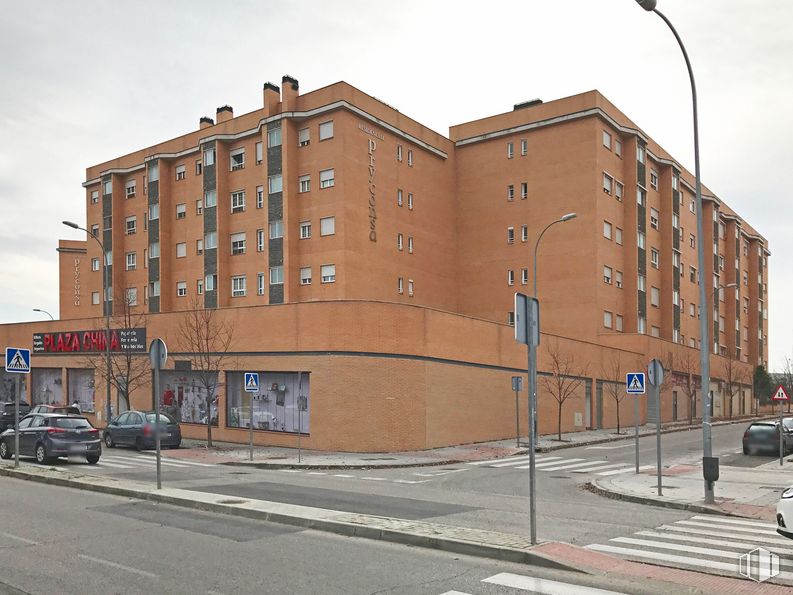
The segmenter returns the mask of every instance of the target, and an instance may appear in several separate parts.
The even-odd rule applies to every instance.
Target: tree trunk
[[[558,440],[561,441],[561,425],[562,409],[562,405],[563,405],[562,401],[559,401],[558,411],[557,424],[557,428]]]
[[[213,448],[212,439],[212,430],[211,407],[212,402],[210,398],[207,398],[206,404],[207,406],[207,448]]]
[[[619,436],[620,432],[620,402],[621,401],[617,400],[617,409],[616,413],[617,427],[617,433]]]

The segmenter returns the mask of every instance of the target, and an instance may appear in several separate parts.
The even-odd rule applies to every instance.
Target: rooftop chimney
[[[265,82],[263,88],[263,105],[266,117],[272,115],[276,112],[277,106],[280,101],[280,88],[276,85],[270,82]]]
[[[530,100],[516,104],[514,104],[513,110],[516,111],[520,109],[528,108],[533,106],[542,104],[544,102],[540,99],[534,99]]]
[[[224,122],[233,118],[233,108],[228,105],[223,105],[225,106],[218,107],[216,111],[217,124]]]
[[[206,116],[202,116],[204,117],[201,117],[199,123],[200,129],[202,129],[210,127],[214,125],[214,120],[211,118]]]
[[[296,108],[299,86],[298,80],[288,75],[284,75],[282,78],[282,92],[281,94],[282,108],[285,111],[297,109]]]

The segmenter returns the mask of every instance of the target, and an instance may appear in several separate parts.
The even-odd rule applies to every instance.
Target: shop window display
[[[228,372],[227,377],[227,426],[234,428],[248,428],[252,416],[254,429],[309,434],[310,422],[309,407],[309,372],[259,372],[260,384],[259,393],[253,394],[252,411],[251,416],[251,394],[244,391],[244,372]]]
[[[95,412],[95,389],[94,370],[90,369],[67,369],[68,404],[72,405],[76,403],[81,412]]]
[[[31,373],[31,406],[40,405],[55,405],[65,404],[62,383],[62,370],[59,368],[32,368]]]
[[[15,378],[23,375],[14,373],[8,373],[0,367],[0,402],[5,402],[14,401],[16,392],[15,383]],[[27,402],[27,393],[25,379],[24,377],[20,377],[21,395],[21,400]]]
[[[163,370],[160,374],[161,398],[161,409],[175,418],[181,423],[206,424],[208,419],[207,410],[207,384],[214,385],[214,394],[211,401],[210,412],[213,427],[218,425],[218,385],[217,374],[213,372],[210,383],[202,381],[202,373]]]

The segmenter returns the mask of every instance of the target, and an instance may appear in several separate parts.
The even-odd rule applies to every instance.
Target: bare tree
[[[606,390],[607,394],[613,398],[616,405],[617,434],[620,434],[620,406],[627,394],[625,387],[625,377],[622,371],[621,355],[618,351],[602,369],[601,367],[601,376],[604,381],[603,385]]]
[[[781,374],[776,375],[781,378],[781,383],[784,387],[789,397],[793,398],[793,393],[791,392],[793,389],[793,357],[785,356]],[[787,406],[789,414],[791,410],[791,403],[788,399]]]
[[[149,358],[146,352],[127,350],[111,352],[110,363],[110,383],[117,393],[117,414],[121,411],[121,398],[127,410],[131,407],[131,396],[136,389],[149,383],[151,376],[151,368]],[[147,327],[147,316],[144,309],[137,302],[137,294],[125,289],[114,296],[114,313],[111,317],[111,328],[117,331],[123,336],[127,336],[134,329]],[[86,357],[85,362],[86,367],[93,368],[105,379],[107,372],[107,358],[105,352],[100,352]],[[104,330],[103,324],[100,330]]]
[[[728,417],[732,419],[734,412],[734,397],[741,394],[742,382],[745,378],[746,374],[744,366],[739,360],[735,358],[735,352],[729,349],[723,358],[722,369],[726,391],[729,402],[728,413]]]
[[[547,391],[557,402],[557,438],[561,441],[561,422],[564,403],[576,394],[577,389],[582,385],[587,369],[576,366],[574,358],[562,350],[557,341],[549,341],[547,349],[550,360],[550,375],[542,375],[542,383]]]
[[[228,353],[233,340],[234,330],[233,325],[227,321],[222,313],[215,309],[207,308],[196,298],[191,301],[189,309],[183,313],[177,330],[179,350],[184,353],[191,364],[192,371],[198,373],[198,383],[205,393],[205,404],[207,415],[207,447],[212,448],[212,427],[213,423],[212,408],[217,398],[217,391],[220,387],[220,371],[229,364],[230,357]]]
[[[693,415],[696,393],[696,386],[694,382],[694,374],[699,371],[699,364],[692,348],[684,348],[682,357],[677,362],[680,373],[684,375],[684,381],[681,387],[688,400],[688,411],[689,425],[693,425]]]

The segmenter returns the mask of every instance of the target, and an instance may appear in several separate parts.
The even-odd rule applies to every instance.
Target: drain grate
[[[363,458],[360,460],[373,461],[392,461],[397,459],[394,457],[371,457],[369,458]]]
[[[247,503],[247,500],[230,499],[227,499],[223,500],[217,501],[217,503],[222,504],[240,504]]]

